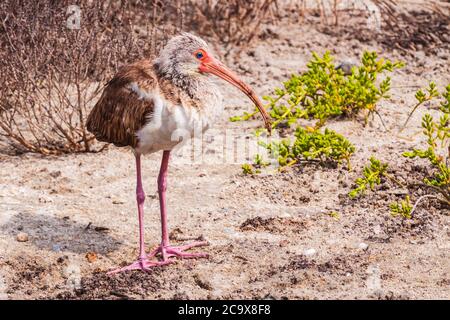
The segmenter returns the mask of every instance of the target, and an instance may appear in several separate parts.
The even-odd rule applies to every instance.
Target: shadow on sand
[[[102,254],[114,251],[120,246],[121,242],[107,234],[107,230],[81,224],[72,220],[68,217],[62,218],[40,214],[22,213],[18,213],[2,226],[1,225],[0,229],[4,234],[8,234],[14,237],[20,232],[26,232],[29,236],[29,242],[37,246],[38,248],[56,252],[61,251],[67,251],[84,254],[91,251]]]

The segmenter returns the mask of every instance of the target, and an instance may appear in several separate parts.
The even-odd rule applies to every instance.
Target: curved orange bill
[[[253,90],[245,83],[241,80],[230,70],[221,63],[215,59],[209,58],[208,61],[201,62],[200,69],[201,72],[207,72],[215,75],[223,79],[238,88],[250,98],[256,106],[260,112],[264,120],[266,128],[270,134],[272,129],[270,120],[269,116],[263,106],[261,102]]]

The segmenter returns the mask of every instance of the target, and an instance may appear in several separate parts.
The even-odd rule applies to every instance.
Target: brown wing
[[[144,92],[150,92],[155,91],[158,82],[153,70],[151,62],[147,60],[143,60],[123,67],[105,87],[101,97],[94,107],[89,115],[87,122],[87,129],[100,141],[112,143],[117,146],[130,146],[136,148],[138,141],[136,132],[144,126],[151,118],[153,110],[153,101],[139,95],[132,87],[137,87]]]

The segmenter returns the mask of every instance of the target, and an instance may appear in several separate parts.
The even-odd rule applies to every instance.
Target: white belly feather
[[[136,151],[142,154],[152,153],[161,150],[171,150],[184,139],[192,138],[193,134],[198,134],[205,131],[210,128],[223,110],[221,98],[219,95],[214,95],[215,99],[211,99],[207,105],[200,109],[195,107],[178,105],[174,105],[170,102],[164,99],[158,94],[147,94],[143,99],[152,99],[154,103],[154,112],[152,113],[150,122],[147,124],[136,133],[139,141]]]

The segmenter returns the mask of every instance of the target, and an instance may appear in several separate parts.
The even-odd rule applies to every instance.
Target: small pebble
[[[381,298],[383,295],[383,291],[381,289],[377,289],[373,291],[373,295],[379,298]]]
[[[61,263],[60,264],[64,262],[68,257],[66,256],[61,256],[63,257],[58,257],[57,262],[57,263]]]
[[[367,250],[369,246],[368,245],[368,244],[362,242],[362,244],[361,242],[358,246],[359,249],[363,250]]]
[[[352,68],[357,66],[358,65],[351,60],[346,60],[341,62],[340,62],[338,66],[334,69],[338,70],[342,70],[343,74],[346,75],[351,75],[352,73]]]
[[[27,233],[21,232],[17,234],[16,238],[18,242],[27,242],[29,239],[29,237]]]
[[[87,261],[90,263],[92,263],[96,261],[97,260],[97,256],[96,253],[92,252],[88,252],[85,257],[86,257]]]
[[[380,226],[379,225],[375,225],[377,226],[374,226],[373,231],[376,235],[380,234],[381,232],[382,231]]]
[[[292,218],[292,215],[288,213],[284,212],[280,214],[279,217],[282,218]]]
[[[304,253],[305,256],[311,256],[315,254],[316,252],[316,250],[312,248],[311,249],[305,250]]]
[[[282,240],[279,242],[279,246],[281,247],[285,247],[289,245],[289,241],[287,240]]]
[[[54,178],[57,178],[61,176],[61,171],[52,171],[54,172],[50,172],[49,175]]]

